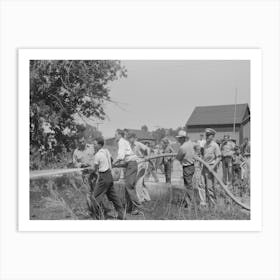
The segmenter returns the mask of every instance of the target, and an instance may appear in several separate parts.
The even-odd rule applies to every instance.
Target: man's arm
[[[122,160],[124,160],[125,156],[125,145],[124,141],[119,141],[118,144],[118,150],[117,157],[114,163],[113,163],[114,165],[118,163]]]
[[[180,147],[175,159],[176,159],[180,162],[182,162],[183,158],[184,158],[184,154],[181,148],[182,147]]]

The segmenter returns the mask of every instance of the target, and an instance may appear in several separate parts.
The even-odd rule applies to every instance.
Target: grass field
[[[242,209],[229,200],[219,186],[216,186],[217,192],[217,205],[212,209],[198,207],[184,208],[183,199],[185,193],[181,176],[181,172],[179,166],[175,166],[172,176],[173,176],[172,185],[164,184],[163,175],[159,175],[160,183],[155,183],[147,180],[146,184],[152,200],[143,204],[143,215],[133,216],[127,215],[126,219],[167,220],[191,220],[195,219],[202,220],[246,220],[250,219],[250,213]],[[91,219],[87,212],[86,197],[87,189],[82,180],[81,175],[77,174],[64,175],[55,177],[35,179],[30,181],[30,219],[39,220],[87,219]],[[121,179],[120,182],[114,182],[122,201],[124,202],[124,183]],[[249,192],[246,192],[240,199],[248,205],[250,201]],[[108,201],[108,207],[112,207]]]

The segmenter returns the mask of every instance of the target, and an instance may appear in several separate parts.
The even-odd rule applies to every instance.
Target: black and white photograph
[[[0,0],[0,125],[1,129],[0,176],[0,279],[11,280],[94,280],[138,280],[143,279],[166,280],[215,280],[234,279],[279,280],[280,236],[279,142],[280,100],[279,89],[280,51],[280,2],[276,0],[211,1],[183,0],[132,1],[46,0]]]
[[[250,82],[251,60],[103,60],[77,60],[29,60],[30,105],[29,110],[30,124],[29,128],[30,204],[30,220],[250,220],[250,205],[251,187],[250,182],[251,132],[250,97],[251,91]]]

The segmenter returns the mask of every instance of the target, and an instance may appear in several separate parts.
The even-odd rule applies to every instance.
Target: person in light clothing
[[[105,195],[106,195],[109,201],[111,201],[118,214],[116,219],[124,219],[124,209],[120,200],[114,187],[113,179],[111,171],[112,167],[112,158],[110,152],[106,149],[103,148],[104,144],[104,138],[97,138],[94,142],[94,146],[97,152],[96,152],[93,164],[93,170],[97,172],[99,176],[97,180],[96,185],[91,195],[91,199],[92,211],[96,218],[98,219],[102,218],[102,214],[103,209],[102,205],[102,201]]]
[[[78,140],[78,144],[76,149],[74,150],[73,157],[73,163],[75,167],[79,168],[88,167],[92,166],[92,164],[94,156],[94,151],[95,153],[93,146],[90,145],[86,143],[85,138],[82,136],[80,136]]]
[[[193,192],[193,188],[192,181],[194,173],[194,155],[195,157],[194,148],[194,144],[189,138],[184,130],[180,130],[177,136],[178,141],[181,145],[177,154],[176,159],[182,164],[183,170],[183,177],[184,183],[186,190],[186,205],[184,206],[189,207],[191,204],[193,196],[194,198]]]
[[[206,142],[204,146],[204,152],[203,159],[210,167],[213,171],[216,171],[216,168],[221,160],[221,153],[220,149],[218,145],[214,140],[214,135],[215,137],[216,132],[214,129],[208,128],[205,130],[206,138]],[[213,174],[204,166],[202,172],[203,175],[205,179],[206,187],[206,193],[207,199],[211,206],[216,204],[216,197],[215,186],[214,184],[215,182]]]
[[[204,135],[202,134],[200,134],[200,140],[198,140],[198,144],[200,145],[201,150],[201,154],[203,154],[204,144],[205,146],[206,140],[204,139]]]
[[[134,215],[137,215],[141,213],[139,209],[141,204],[137,196],[136,190],[135,185],[136,187],[137,173],[137,157],[132,150],[130,145],[128,141],[124,139],[124,132],[121,130],[117,130],[115,134],[116,139],[118,143],[118,152],[116,160],[114,163],[114,166],[118,166],[121,164],[125,169],[124,175],[125,179],[125,187],[126,209],[127,213]]]
[[[144,178],[147,171],[148,166],[148,162],[142,160],[147,156],[149,156],[150,150],[147,146],[137,140],[135,133],[131,133],[128,137],[131,145],[132,151],[136,154],[137,158],[138,167],[137,174],[136,187],[136,191],[138,198],[141,203],[145,201],[150,201],[151,199],[147,189],[144,182]]]

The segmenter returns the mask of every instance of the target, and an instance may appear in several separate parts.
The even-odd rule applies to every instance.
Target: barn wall
[[[233,132],[233,128],[232,126],[228,126],[220,127],[210,126],[211,128],[215,129],[217,133],[216,134],[215,139],[219,139],[223,138],[225,134],[228,135],[230,135],[230,137],[237,140],[237,144],[239,144],[239,134],[240,126],[238,126],[237,125],[235,135]],[[205,127],[199,127],[193,128],[195,127],[190,128],[187,128],[187,131],[189,136],[192,141],[195,141],[200,139],[200,134],[204,134],[205,133],[205,129],[209,126]]]
[[[250,121],[246,123],[243,127],[243,139],[247,137],[250,139]]]

